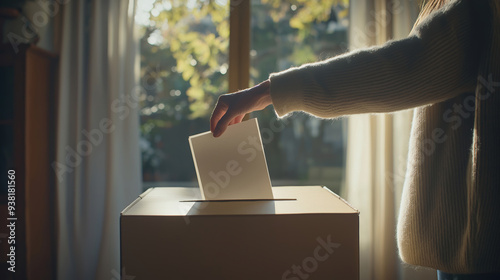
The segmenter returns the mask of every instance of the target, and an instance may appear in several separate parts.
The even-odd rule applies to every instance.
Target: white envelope
[[[217,138],[213,137],[212,132],[207,132],[195,135],[189,137],[189,141],[200,187],[203,200],[234,200],[257,199],[273,199],[272,189],[258,124],[256,119],[252,119],[228,127],[224,134]]]

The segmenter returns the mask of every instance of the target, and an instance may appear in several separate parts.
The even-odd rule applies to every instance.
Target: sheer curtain
[[[398,256],[396,242],[396,228],[397,216],[406,168],[406,163],[413,110],[408,110],[391,114],[363,115],[351,116],[348,121],[348,138],[346,168],[346,195],[349,201],[360,209],[360,268],[361,279],[435,279],[435,271],[420,268],[416,269],[403,264]],[[408,35],[418,15],[418,1],[404,0],[350,0],[350,6],[351,16],[349,37],[351,49],[381,44],[390,39],[404,38]]]
[[[57,159],[52,166],[57,175],[58,217],[58,279],[120,279],[119,252],[119,223],[120,211],[138,196],[141,190],[140,156],[138,146],[139,132],[137,95],[139,91],[135,82],[139,71],[138,50],[138,38],[134,38],[134,24],[135,0],[86,0],[82,1],[66,1],[63,11],[60,52],[61,50],[57,134]]]

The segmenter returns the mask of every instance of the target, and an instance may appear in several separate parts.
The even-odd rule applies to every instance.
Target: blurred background
[[[218,96],[228,91],[229,47],[229,1],[171,1],[139,0],[136,21],[143,33],[141,40],[141,83],[146,90],[141,97],[141,146],[143,181],[145,188],[152,186],[197,186],[196,176],[187,140],[187,136],[209,130],[209,118]],[[295,1],[252,0],[250,19],[250,86],[269,78],[269,74],[307,63],[325,59],[348,51],[349,1]],[[269,170],[273,185],[301,185],[326,184],[336,192],[340,191],[344,175],[346,124],[345,120],[321,120],[302,113],[297,113],[285,120],[278,120],[271,107],[251,115],[259,119]]]
[[[376,45],[407,36],[417,18],[421,1],[411,0],[185,0],[2,0],[0,8],[0,173],[15,172],[15,212],[10,216],[8,203],[12,198],[7,184],[0,185],[0,221],[16,216],[16,274],[8,272],[8,228],[0,227],[0,279],[132,279],[120,266],[120,213],[146,189],[152,187],[197,187],[196,174],[188,143],[188,136],[209,130],[209,117],[219,95],[248,87],[267,79],[271,73],[329,58],[354,49]],[[278,120],[271,107],[250,116],[258,118],[272,185],[324,185],[345,198],[360,211],[360,279],[435,279],[435,270],[411,267],[400,260],[394,235],[405,174],[412,110],[389,114],[359,115],[330,120],[321,120],[302,113],[295,113],[284,119]]]

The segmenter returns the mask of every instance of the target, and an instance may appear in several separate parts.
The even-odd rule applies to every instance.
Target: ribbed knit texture
[[[434,12],[416,27],[406,39],[389,42],[382,46],[359,50],[321,62],[309,64],[271,75],[271,95],[276,112],[280,116],[296,111],[304,111],[320,117],[328,118],[361,113],[385,113],[416,107],[413,120],[407,171],[398,224],[398,245],[402,259],[407,263],[435,268],[450,273],[475,273],[500,271],[500,56],[499,27],[500,4],[494,0],[457,0]]]

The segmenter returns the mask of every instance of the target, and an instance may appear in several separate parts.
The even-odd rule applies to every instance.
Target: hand
[[[267,80],[253,87],[233,93],[221,95],[218,100],[211,117],[210,124],[210,128],[214,137],[218,137],[223,134],[229,125],[240,123],[246,114],[254,111],[261,110],[272,104],[269,88],[271,83]]]

